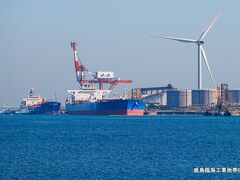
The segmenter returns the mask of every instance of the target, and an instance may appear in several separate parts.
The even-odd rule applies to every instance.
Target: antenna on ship
[[[57,101],[57,93],[56,92],[54,93],[55,101]]]
[[[31,88],[30,93],[29,94],[31,98],[33,96],[35,92],[34,93],[34,88]]]

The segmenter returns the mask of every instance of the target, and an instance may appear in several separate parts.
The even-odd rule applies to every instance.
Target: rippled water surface
[[[193,173],[193,167],[236,168],[240,168],[240,118],[232,117],[208,117],[170,116],[164,117],[160,116],[130,117],[113,116],[111,117],[100,116],[8,116],[4,115],[0,117],[0,179],[215,179],[240,178],[240,173]]]

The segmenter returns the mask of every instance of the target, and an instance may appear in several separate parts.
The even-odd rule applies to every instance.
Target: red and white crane
[[[79,83],[81,88],[86,84],[98,84],[99,86],[99,90],[103,90],[104,88],[104,84],[109,84],[109,90],[111,90],[117,85],[120,83],[132,83],[132,80],[121,80],[117,78],[114,78],[114,73],[112,72],[103,72],[97,71],[99,72],[93,72],[87,69],[81,62],[77,52],[77,43],[75,42],[71,42],[71,46],[73,50],[74,57],[74,61],[76,74],[76,78]],[[93,76],[94,79],[90,80],[87,80],[85,74],[86,72],[92,76]]]

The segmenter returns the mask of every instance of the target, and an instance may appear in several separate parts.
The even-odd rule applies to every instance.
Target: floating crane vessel
[[[122,80],[114,77],[114,72],[109,72],[103,71],[93,72],[86,68],[81,62],[77,52],[77,43],[72,41],[71,46],[73,50],[74,60],[75,69],[77,82],[80,84],[80,88],[76,90],[66,90],[71,95],[66,101],[65,105],[66,105],[66,114],[83,115],[144,115],[144,102],[141,100],[135,100],[124,97],[123,98],[119,97],[110,98],[109,96],[112,90],[120,83],[132,83],[132,80]],[[93,78],[91,79],[86,79],[86,72]],[[108,88],[106,90],[104,84],[108,84]]]

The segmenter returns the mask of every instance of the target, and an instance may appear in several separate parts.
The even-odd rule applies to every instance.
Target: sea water
[[[240,118],[236,117],[213,117],[191,116],[146,116],[138,117],[116,116],[78,116],[58,115],[60,116],[16,115],[11,116],[5,115],[0,115],[0,179],[226,179],[230,178],[235,179],[240,178]],[[222,172],[212,172],[211,169],[219,170]],[[236,171],[231,173],[229,168]],[[235,170],[239,167],[239,172]],[[227,168],[224,173],[224,168]]]

